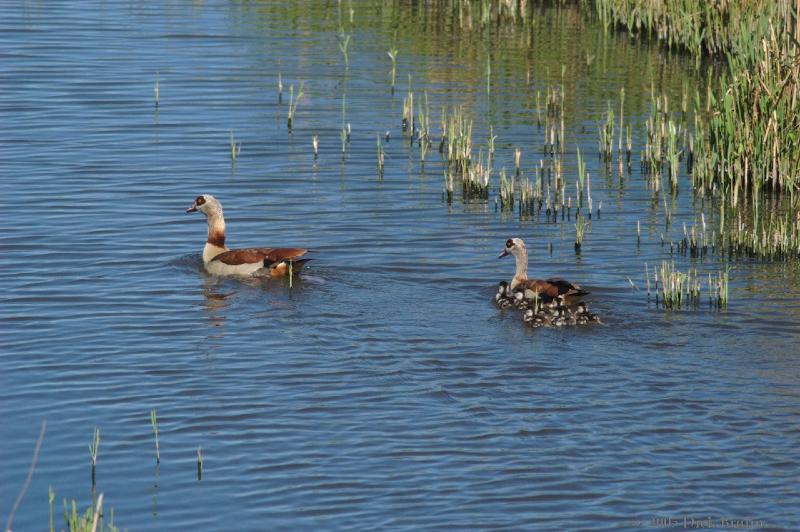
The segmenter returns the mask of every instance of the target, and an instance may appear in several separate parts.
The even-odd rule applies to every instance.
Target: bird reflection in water
[[[224,327],[225,316],[222,311],[230,305],[227,299],[232,293],[225,293],[219,290],[221,287],[215,282],[213,278],[208,278],[203,280],[203,293],[205,300],[204,308],[209,324],[213,327]],[[224,337],[224,333],[221,329],[214,334],[209,334],[208,338],[212,339]]]

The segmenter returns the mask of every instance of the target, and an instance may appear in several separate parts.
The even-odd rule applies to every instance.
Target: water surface
[[[15,530],[46,528],[48,486],[56,490],[56,525],[63,497],[88,507],[92,499],[88,445],[96,425],[101,431],[96,493],[103,492],[118,525],[132,529],[247,529],[356,528],[613,528],[663,518],[759,519],[777,528],[797,528],[800,503],[799,273],[795,264],[733,262],[729,308],[721,313],[701,306],[668,313],[645,300],[643,268],[668,259],[706,274],[724,267],[713,254],[702,261],[671,254],[659,239],[676,240],[704,207],[692,201],[687,181],[674,203],[674,224],[668,230],[637,165],[652,85],[679,101],[683,86],[697,83],[683,59],[602,31],[573,10],[536,10],[532,30],[461,30],[450,16],[435,17],[408,3],[356,2],[352,24],[344,2],[341,24],[352,36],[347,69],[337,43],[339,16],[334,2],[61,2],[4,4],[0,9],[0,199],[2,207],[0,304],[1,508],[9,510],[24,481],[41,419],[48,427],[31,486],[14,520]],[[496,179],[489,204],[441,201],[443,165],[434,147],[423,166],[399,129],[409,73],[418,100],[427,89],[436,133],[441,106],[462,105],[475,122],[475,144],[485,145],[491,127],[496,139],[495,170],[513,167],[513,148],[521,147],[527,173],[540,163],[543,132],[536,124],[535,94],[563,81],[566,94],[565,174],[574,185],[576,144],[587,154],[596,210],[580,256],[573,251],[574,224],[495,212]],[[498,312],[489,302],[497,282],[512,275],[513,263],[495,259],[507,237],[527,240],[533,275],[566,277],[590,289],[589,304],[606,322],[599,327],[529,330],[515,311]],[[217,195],[226,209],[230,245],[301,245],[315,250],[306,276],[294,283],[216,279],[203,273],[199,256],[205,236],[204,218],[183,213],[200,192]],[[595,157],[598,123],[623,86],[635,145],[631,176],[609,175]],[[285,128],[289,86],[305,85],[292,134]],[[376,135],[390,131],[384,178],[376,170]],[[162,462],[156,467],[149,409],[158,410]],[[352,136],[344,158],[340,143],[343,93]],[[388,48],[399,49],[396,94],[390,93]],[[229,157],[231,133],[243,148],[234,165]],[[196,448],[206,457],[202,481],[196,480]],[[493,58],[489,95],[486,89],[486,54]],[[320,136],[320,156],[314,160],[310,137]],[[279,72],[285,86],[282,103],[276,94]],[[642,224],[642,245],[636,244],[636,220]],[[153,104],[158,79],[161,105]]]

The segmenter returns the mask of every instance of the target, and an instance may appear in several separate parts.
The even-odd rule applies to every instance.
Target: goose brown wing
[[[533,291],[539,294],[539,296],[546,300],[550,300],[556,297],[560,294],[558,286],[554,285],[547,281],[537,280],[528,280],[523,283],[524,289]]]
[[[555,295],[585,295],[589,293],[580,287],[560,278],[550,278],[544,281],[544,282],[550,285],[557,287],[558,293]]]
[[[266,266],[279,262],[290,260],[300,257],[309,251],[302,248],[246,248],[244,249],[229,250],[218,255],[211,260],[215,261],[219,261],[225,264],[230,265],[252,264],[261,262]]]

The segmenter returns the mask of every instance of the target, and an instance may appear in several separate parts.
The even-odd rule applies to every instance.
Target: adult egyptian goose
[[[550,301],[559,296],[581,296],[589,293],[579,286],[562,279],[554,278],[543,280],[536,280],[528,279],[527,273],[528,263],[527,249],[523,240],[519,238],[513,238],[506,241],[505,250],[498,256],[501,258],[510,254],[516,258],[516,271],[510,285],[511,292],[521,290],[528,297],[533,297],[536,293],[543,301]]]
[[[287,274],[291,267],[292,273],[297,273],[309,259],[298,259],[309,251],[301,248],[252,248],[229,250],[225,245],[225,224],[222,207],[218,200],[210,195],[205,194],[197,197],[186,213],[201,211],[207,218],[208,228],[207,240],[203,250],[203,261],[206,271],[212,274],[227,276],[260,276],[279,277]]]

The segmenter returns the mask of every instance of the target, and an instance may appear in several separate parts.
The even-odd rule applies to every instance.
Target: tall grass
[[[648,141],[643,158],[643,166],[650,176],[659,176],[663,164],[667,165],[671,190],[677,188],[678,161],[684,158],[696,195],[713,197],[720,205],[718,245],[724,252],[770,258],[800,258],[800,224],[797,219],[800,184],[800,30],[799,3],[793,0],[771,0],[708,2],[704,0],[667,0],[659,2],[643,2],[639,0],[596,0],[596,11],[607,28],[621,28],[632,34],[655,38],[669,47],[688,51],[700,67],[703,56],[711,55],[724,61],[720,75],[709,75],[704,95],[695,94],[694,132],[689,136],[683,124],[689,111],[689,96],[686,87],[681,102],[681,121],[673,122],[668,112],[666,98],[654,97],[654,110],[647,125]],[[658,190],[658,181],[650,179],[654,189]]]

